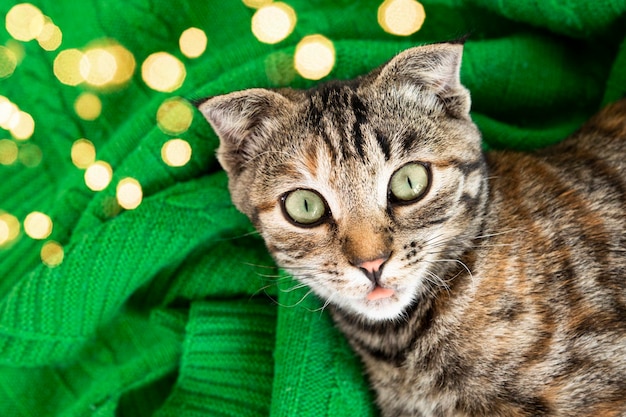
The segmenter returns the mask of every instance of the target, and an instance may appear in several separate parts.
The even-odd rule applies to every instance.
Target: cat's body
[[[555,147],[528,154],[509,152],[481,153],[479,133],[469,118],[469,94],[458,82],[461,45],[443,44],[411,49],[360,80],[330,83],[306,92],[253,89],[207,100],[199,106],[222,139],[218,156],[229,175],[232,200],[254,223],[278,263],[328,302],[333,318],[364,361],[384,416],[626,416],[626,100],[607,108],[573,136]]]

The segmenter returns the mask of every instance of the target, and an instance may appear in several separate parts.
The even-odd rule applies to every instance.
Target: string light
[[[41,162],[43,158],[43,154],[40,147],[36,145],[31,143],[27,143],[19,147],[18,160],[25,166],[31,168],[38,166]]]
[[[10,77],[14,72],[17,66],[17,57],[15,53],[10,49],[4,46],[0,46],[0,79]]]
[[[0,96],[0,127],[6,130],[10,130],[10,124],[14,122],[14,114],[19,111],[16,105],[6,98],[7,97]]]
[[[186,76],[186,72],[185,67],[182,62],[172,55],[165,52],[159,52],[149,55],[142,65],[142,77],[145,83],[151,88],[157,91],[164,92],[171,92],[179,88],[183,83]]]
[[[156,117],[158,126],[164,133],[172,135],[177,135],[187,131],[193,120],[193,110],[191,105],[185,100],[179,97],[174,97],[165,100],[158,109]]]
[[[36,38],[41,48],[48,51],[53,51],[57,49],[61,45],[62,41],[62,33],[59,27],[54,24],[51,19],[46,17],[44,26],[39,34]]]
[[[296,47],[294,59],[294,66],[296,70],[302,77],[313,80],[318,80],[328,75],[332,70],[335,64],[335,49],[332,41],[321,35],[311,35],[303,38]]]
[[[26,234],[33,239],[41,240],[42,239],[46,239],[51,233],[53,228],[53,224],[49,216],[41,212],[35,211],[27,215],[24,221],[24,229]]]
[[[0,247],[8,245],[14,241],[19,236],[20,228],[20,223],[16,217],[8,213],[0,211]]]
[[[80,64],[84,54],[78,49],[73,48],[61,51],[56,57],[53,64],[53,70],[54,74],[61,83],[71,86],[75,86],[85,81],[80,71]]]
[[[385,0],[378,9],[378,23],[386,32],[400,36],[408,36],[418,31],[423,24],[426,16],[423,5],[417,1],[413,0]]]
[[[168,165],[174,167],[180,167],[186,165],[191,158],[192,153],[192,149],[190,145],[186,140],[178,139],[172,139],[168,141],[162,146],[161,155],[164,162]]]
[[[98,96],[92,93],[86,92],[82,92],[77,98],[74,103],[74,109],[77,115],[82,119],[91,121],[95,119],[100,116],[102,109],[102,103]]]
[[[286,4],[281,2],[276,2],[261,7],[256,11],[252,18],[252,31],[255,37],[260,41],[264,43],[273,44],[280,42],[290,35],[294,29],[297,21],[297,17],[293,8]]]
[[[101,161],[97,161],[92,164],[88,166],[85,172],[84,177],[85,182],[88,188],[94,191],[102,191],[108,186],[112,179],[113,172],[111,166],[107,162]]]
[[[40,252],[40,256],[43,263],[49,267],[55,267],[59,265],[63,262],[64,256],[64,250],[62,246],[58,243],[54,241],[47,241],[42,247]]]
[[[14,164],[17,160],[18,154],[18,147],[16,143],[11,140],[7,139],[0,139],[0,165],[10,165]]]
[[[71,158],[73,163],[77,168],[82,169],[86,169],[95,162],[96,155],[96,151],[95,147],[92,142],[86,139],[82,138],[75,141],[72,146],[71,151]]]
[[[257,9],[266,5],[270,4],[273,0],[243,0],[243,2],[246,6]]]
[[[14,112],[9,121],[9,129],[14,138],[18,140],[27,140],[32,136],[34,132],[35,124],[34,120],[31,115],[25,112],[17,110],[19,111]]]
[[[27,3],[23,3],[13,6],[6,15],[6,28],[10,35],[17,40],[26,42],[35,39],[41,32],[45,22],[44,16],[40,10],[34,5]]]
[[[136,179],[128,177],[130,178],[125,178],[120,181],[116,189],[116,197],[119,205],[124,209],[131,210],[139,206],[143,197],[143,193],[141,185]]]
[[[205,52],[208,40],[205,32],[198,28],[193,27],[184,31],[181,35],[179,41],[179,45],[182,53],[189,58],[197,58]]]

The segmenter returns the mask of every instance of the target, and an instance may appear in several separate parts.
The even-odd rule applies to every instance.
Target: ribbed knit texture
[[[231,205],[225,176],[213,156],[218,140],[197,111],[190,129],[181,135],[193,148],[192,158],[184,167],[168,167],[161,158],[161,146],[172,137],[158,129],[155,112],[166,98],[176,96],[195,98],[251,87],[309,87],[316,83],[298,76],[292,65],[295,46],[305,35],[320,33],[334,42],[337,61],[329,78],[351,78],[376,67],[406,47],[471,35],[466,44],[461,76],[473,97],[472,116],[484,133],[485,146],[531,149],[556,142],[573,131],[603,104],[626,94],[626,0],[563,0],[557,1],[423,0],[426,16],[423,28],[408,38],[386,34],[376,20],[379,1],[285,0],[295,10],[298,20],[292,35],[274,45],[262,44],[250,33],[253,10],[237,0],[114,0],[85,2],[32,0],[63,32],[63,44],[56,52],[43,51],[35,41],[21,43],[25,55],[12,76],[0,80],[0,92],[35,119],[35,133],[27,142],[39,146],[44,159],[35,167],[0,165],[0,213],[9,212],[21,222],[32,210],[46,213],[55,224],[50,238],[62,244],[66,257],[57,268],[43,265],[39,253],[43,243],[23,234],[12,244],[0,247],[0,416],[364,416],[377,414],[360,364],[317,300],[304,289],[292,290],[294,282],[276,269],[249,221]],[[134,77],[122,90],[95,93],[102,99],[103,113],[94,121],[81,120],[72,109],[76,97],[87,88],[65,86],[53,75],[53,61],[61,49],[82,48],[102,37],[115,39],[133,54],[137,63]],[[166,51],[180,58],[187,72],[184,84],[173,93],[159,93],[149,88],[141,79],[141,65],[152,52]],[[97,193],[86,188],[82,171],[71,164],[71,143],[84,136],[94,143],[98,157],[113,167],[113,179],[106,189]],[[115,203],[115,186],[124,177],[133,177],[141,184],[145,198],[136,210],[120,210]],[[180,54],[178,38],[189,27],[199,27],[208,35],[208,50],[196,60]],[[16,3],[0,0],[0,17]],[[0,26],[0,45],[11,39]]]

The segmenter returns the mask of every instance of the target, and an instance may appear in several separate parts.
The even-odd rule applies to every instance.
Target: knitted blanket
[[[276,268],[248,220],[231,206],[224,174],[215,160],[216,136],[200,114],[178,97],[192,99],[250,87],[311,86],[319,81],[293,68],[296,47],[307,35],[322,34],[334,55],[324,79],[354,77],[376,67],[406,47],[468,35],[461,78],[473,95],[473,118],[484,133],[485,147],[535,148],[562,140],[600,107],[626,93],[626,0],[499,1],[483,0],[422,0],[424,20],[415,1],[372,1],[324,0],[285,0],[283,4],[249,0],[130,0],[84,1],[32,0],[32,4],[1,0],[0,5],[0,82],[0,237],[0,416],[364,416],[377,414],[361,365],[316,298],[305,289],[294,289],[294,281]],[[407,34],[386,26],[384,13],[412,20]],[[271,43],[261,42],[258,30],[269,32]]]

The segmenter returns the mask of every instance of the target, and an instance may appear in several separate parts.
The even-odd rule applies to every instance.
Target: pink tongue
[[[383,288],[379,286],[376,286],[367,296],[366,298],[371,301],[387,298],[393,295],[394,294],[394,290],[386,288]]]

